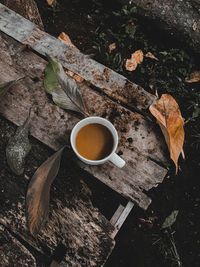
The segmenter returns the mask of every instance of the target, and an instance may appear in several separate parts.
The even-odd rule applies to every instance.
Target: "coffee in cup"
[[[72,130],[70,138],[71,145],[78,158],[87,164],[94,165],[99,165],[105,163],[106,161],[110,161],[118,167],[121,168],[125,165],[125,161],[115,153],[118,143],[118,137],[117,132],[113,124],[107,120],[103,118],[99,117],[89,117],[80,121],[76,124]]]

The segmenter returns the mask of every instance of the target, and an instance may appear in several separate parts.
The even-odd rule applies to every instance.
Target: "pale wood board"
[[[125,207],[119,218],[117,220],[115,224],[115,226],[117,229],[118,230],[120,229],[127,217],[134,206],[134,203],[133,203],[129,201]]]
[[[0,30],[22,43],[26,44],[39,53],[44,55],[47,53],[53,57],[67,68],[80,76],[109,95],[127,104],[133,108],[142,112],[146,110],[156,97],[147,92],[140,86],[131,82],[121,75],[99,63],[87,56],[77,51],[70,47],[65,43],[42,31],[34,24],[7,8],[5,9],[5,5],[0,4]]]
[[[156,127],[146,120],[139,114],[130,111],[122,107],[105,96],[101,95],[90,89],[86,83],[81,83],[80,88],[85,102],[90,115],[94,115],[106,117],[116,126],[119,136],[119,149],[122,157],[126,162],[125,168],[120,169],[109,163],[99,166],[92,166],[86,165],[74,159],[81,167],[109,186],[113,189],[132,201],[136,202],[141,207],[146,209],[151,201],[142,190],[148,190],[162,182],[167,172],[167,170],[153,161],[155,160],[161,163],[166,163],[166,156],[165,152],[166,146],[163,142],[162,138],[155,129]],[[36,55],[19,43],[4,34],[1,34],[0,53],[1,57],[0,66],[0,82],[8,81],[26,75],[25,79],[17,83],[7,94],[1,101],[0,112],[7,118],[18,125],[22,124],[26,117],[30,107],[34,109],[30,130],[32,135],[52,148],[57,150],[64,144],[68,143],[69,135],[72,128],[81,118],[75,114],[61,109],[52,103],[51,99],[46,95],[43,84],[44,74],[44,70],[46,63],[42,58]],[[129,141],[131,137],[132,142]]]
[[[124,209],[124,206],[120,204],[110,220],[110,223],[113,225],[115,225],[120,216]]]
[[[36,2],[33,0],[1,0],[1,4],[2,4],[10,8],[21,15],[22,16],[36,24],[42,29],[44,29],[44,27]]]

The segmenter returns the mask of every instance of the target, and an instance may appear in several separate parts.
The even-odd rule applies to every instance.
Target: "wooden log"
[[[38,253],[48,259],[52,258],[55,250],[62,243],[66,248],[66,254],[62,261],[61,266],[72,266],[76,267],[89,266],[102,266],[111,252],[114,246],[114,241],[112,235],[115,229],[96,208],[93,207],[90,199],[91,193],[88,187],[80,180],[80,176],[84,177],[84,174],[80,172],[80,169],[73,165],[70,160],[71,155],[66,152],[62,161],[60,171],[51,188],[50,205],[50,215],[45,228],[41,232],[36,239],[31,236],[27,228],[27,224],[25,216],[25,197],[28,183],[34,172],[53,152],[43,145],[32,141],[32,149],[28,158],[24,175],[17,176],[12,173],[6,163],[5,149],[8,138],[14,133],[14,125],[12,125],[0,117],[0,128],[5,130],[1,132],[0,147],[1,154],[0,157],[0,180],[1,190],[0,201],[1,205],[0,214],[0,224],[8,228],[27,244],[26,249],[21,249],[21,255],[17,254],[15,260],[15,265],[2,265],[5,266],[31,266],[44,267],[44,262],[39,261]],[[30,261],[30,265],[21,265],[22,260],[28,254],[27,250],[31,250],[31,253],[35,252],[35,260],[28,256],[26,262]],[[0,255],[5,258],[10,255],[8,249],[6,252],[6,243],[3,243],[2,251],[0,248]],[[4,238],[0,230],[0,241]],[[11,253],[15,248],[13,243]]]
[[[38,10],[37,5],[34,0],[1,0],[1,3],[13,10],[17,13],[21,15],[32,22],[39,26],[39,27],[42,31],[44,28],[44,27],[40,14]]]
[[[137,5],[140,9],[140,13],[144,16],[154,20],[158,20],[157,26],[164,29],[168,31],[172,34],[175,34],[180,41],[184,43],[194,51],[200,55],[200,2],[197,0],[164,0],[166,1],[160,0],[153,1],[141,0],[132,0],[131,2]],[[126,0],[122,0],[123,3],[127,3],[131,1]]]
[[[135,202],[140,206],[146,210],[151,201],[143,191],[148,190],[162,182],[166,174],[167,170],[159,165],[166,163],[165,148],[161,138],[151,123],[144,119],[140,114],[134,113],[124,108],[102,95],[92,90],[84,83],[80,83],[80,89],[90,115],[95,115],[108,118],[117,128],[119,136],[119,146],[118,151],[126,161],[126,166],[120,169],[109,163],[99,166],[92,166],[86,165],[74,159],[81,167],[89,172],[97,178],[130,200]],[[30,130],[31,134],[49,146],[56,150],[68,141],[70,132],[72,128],[81,118],[69,112],[66,112],[53,104],[46,94],[43,87],[44,70],[46,63],[43,59],[26,49],[21,44],[3,34],[2,33],[0,45],[0,82],[4,82],[22,76],[26,75],[26,79],[14,86],[13,90],[10,90],[1,102],[0,111],[4,116],[18,125],[23,123],[28,111],[29,107],[33,107],[35,113],[32,119]],[[12,47],[12,54],[9,53],[8,47]]]
[[[16,267],[22,267],[27,266],[36,267],[36,261],[32,254],[13,236],[12,236],[4,226],[0,224],[0,265],[3,267],[9,266]]]

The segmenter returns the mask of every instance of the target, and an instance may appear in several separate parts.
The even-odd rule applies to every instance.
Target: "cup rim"
[[[89,163],[93,163],[93,164],[97,163],[98,164],[103,163],[109,159],[115,152],[117,148],[118,144],[118,134],[116,129],[112,123],[108,120],[104,118],[97,116],[92,116],[83,119],[78,122],[72,129],[70,137],[70,142],[73,150],[76,154],[82,161],[86,161]],[[85,126],[89,124],[90,119],[97,119],[98,117],[98,120],[106,121],[112,129],[112,132],[108,126],[103,124],[102,125],[106,127],[110,130],[110,131],[113,137],[114,141],[114,145],[111,153],[106,157],[102,159],[98,160],[91,160],[86,158],[79,154],[79,153],[77,150],[73,141],[73,137],[74,133],[77,128],[78,127],[84,122],[88,120],[88,124],[84,125]],[[102,124],[98,122],[90,122],[93,123],[97,123]],[[113,133],[113,131],[115,133],[115,137]],[[82,128],[81,126],[80,130]]]

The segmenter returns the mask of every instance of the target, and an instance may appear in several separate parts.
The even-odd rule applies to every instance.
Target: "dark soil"
[[[189,85],[185,83],[185,77],[189,76],[193,70],[198,69],[197,58],[189,51],[182,48],[180,44],[167,33],[157,31],[156,25],[143,20],[137,13],[134,8],[130,11],[133,6],[122,7],[117,1],[101,1],[93,0],[81,1],[77,0],[69,1],[59,0],[53,9],[44,2],[37,0],[38,6],[45,26],[45,30],[56,37],[62,32],[67,33],[75,45],[84,53],[93,55],[95,59],[122,74],[152,93],[157,90],[159,94],[168,93],[175,97],[187,122],[185,127],[186,137],[184,150],[186,157],[185,161],[180,162],[180,169],[177,177],[171,172],[166,180],[155,189],[149,191],[148,195],[152,198],[152,203],[146,212],[135,206],[116,238],[116,246],[105,267],[115,266],[124,267],[134,266],[139,267],[181,266],[173,252],[173,245],[175,245],[181,261],[184,267],[199,266],[200,258],[200,233],[199,228],[200,218],[199,214],[200,202],[200,184],[199,180],[200,166],[200,105],[199,83]],[[120,196],[99,182],[83,176],[93,193],[93,203],[109,220],[120,202],[127,203]],[[130,57],[131,53],[140,48],[144,53],[151,52],[160,60],[155,61],[145,58],[143,63],[132,74],[124,69],[125,59]],[[167,232],[161,229],[162,224],[167,216],[174,210],[179,211],[176,221]],[[46,156],[46,151],[39,142],[33,139],[40,154]],[[113,53],[108,53],[108,45],[114,42],[118,45]],[[6,135],[12,125],[5,121],[7,127],[1,130],[0,135]],[[30,168],[32,163],[29,159],[26,168]],[[169,233],[173,233],[173,239],[169,237]]]

